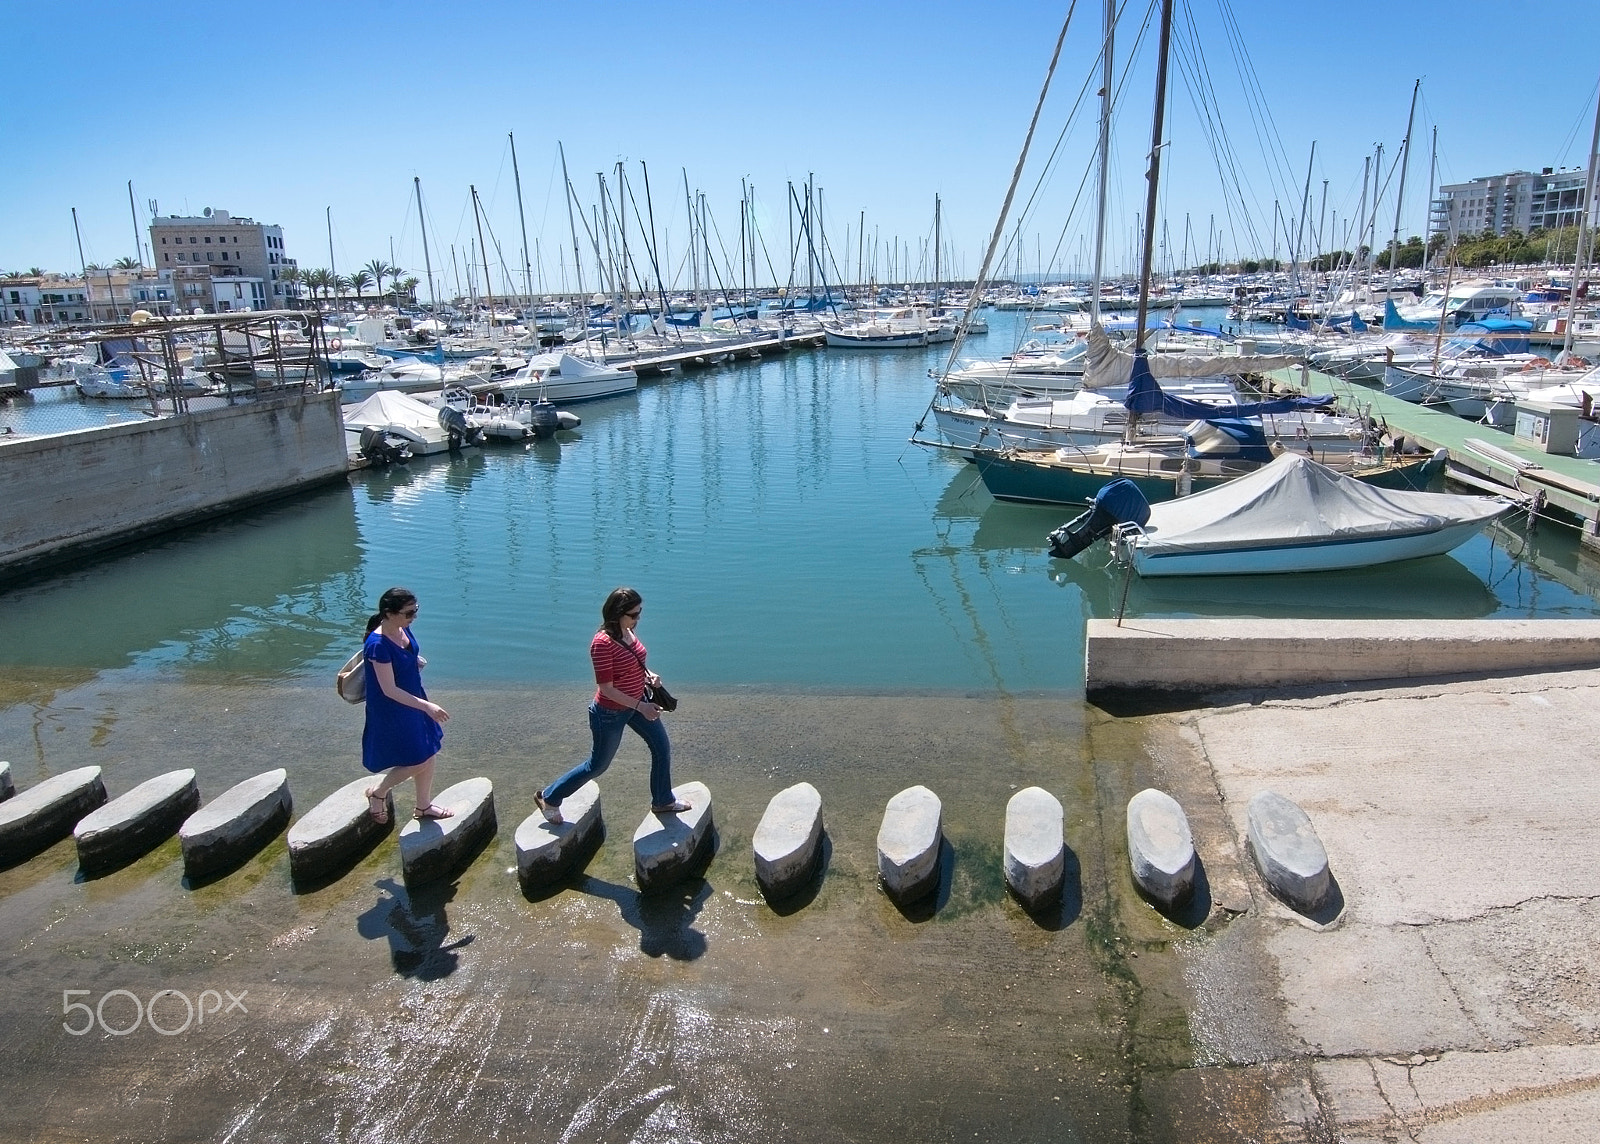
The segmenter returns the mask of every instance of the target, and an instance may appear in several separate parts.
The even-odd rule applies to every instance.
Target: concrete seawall
[[[1484,675],[1600,666],[1600,620],[1279,620],[1239,619],[1131,619],[1118,626],[1113,620],[1089,619],[1086,636],[1085,681],[1088,694],[1148,689],[1187,692],[1445,676]]]
[[[165,419],[115,425],[8,443],[0,450],[0,482],[7,492],[0,510],[0,580],[26,574],[34,570],[334,479],[347,472],[346,449],[337,392],[287,395]]]

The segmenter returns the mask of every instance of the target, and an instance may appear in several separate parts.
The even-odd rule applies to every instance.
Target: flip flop
[[[431,819],[442,819],[454,816],[454,811],[448,808],[440,807],[431,803],[426,806],[417,808],[414,814],[415,818],[420,820]]]
[[[369,813],[375,822],[382,824],[389,822],[388,806],[386,798],[380,797],[372,791],[366,791],[366,797],[369,803]]]

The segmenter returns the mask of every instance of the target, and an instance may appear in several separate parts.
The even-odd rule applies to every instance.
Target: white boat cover
[[[1284,453],[1254,472],[1195,495],[1152,505],[1144,536],[1137,545],[1144,557],[1278,545],[1296,541],[1308,542],[1376,539],[1437,531],[1451,525],[1490,521],[1514,506],[1501,496],[1473,496],[1376,488],[1296,453]]]
[[[391,390],[381,390],[346,411],[343,418],[346,429],[398,426],[416,431],[428,430],[437,433],[440,427],[438,409],[409,394]]]
[[[1297,355],[1234,354],[1206,355],[1186,353],[1149,353],[1148,359],[1152,375],[1157,378],[1234,376],[1245,373],[1259,373],[1296,366],[1304,359]],[[1135,358],[1132,351],[1124,351],[1115,346],[1099,324],[1091,327],[1086,337],[1088,348],[1082,383],[1087,389],[1129,385]]]
[[[530,358],[524,370],[535,371],[556,369],[560,377],[568,379],[587,377],[612,376],[630,372],[626,367],[603,365],[584,359],[564,351],[537,354]]]

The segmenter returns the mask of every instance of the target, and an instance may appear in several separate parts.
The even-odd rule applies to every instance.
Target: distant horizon
[[[217,209],[284,228],[286,254],[304,268],[354,268],[377,258],[450,284],[483,273],[482,232],[493,280],[544,293],[577,293],[576,244],[589,293],[620,209],[636,274],[688,289],[709,245],[717,273],[739,272],[753,233],[758,278],[781,282],[806,252],[790,217],[805,210],[808,179],[833,278],[932,279],[935,197],[939,198],[942,277],[973,279],[982,264],[1067,6],[1027,2],[983,12],[952,3],[807,6],[800,36],[794,13],[709,0],[684,6],[615,4],[597,36],[589,12],[488,2],[454,14],[400,0],[378,22],[338,24],[341,35],[289,35],[279,29],[329,27],[326,7],[285,0],[272,15],[180,0],[152,13],[86,0],[66,34],[54,11],[12,2],[4,9],[11,51],[37,74],[71,76],[70,83],[19,82],[8,96],[9,172],[0,194],[0,270],[70,268],[147,254],[149,217]],[[1158,241],[1168,264],[1231,262],[1354,247],[1356,214],[1377,245],[1426,231],[1429,189],[1495,173],[1586,167],[1598,79],[1587,47],[1600,40],[1600,6],[1562,14],[1562,36],[1491,57],[1481,28],[1508,26],[1504,5],[1467,0],[1446,20],[1406,7],[1357,0],[1309,34],[1304,16],[1280,7],[1243,16],[1224,0],[1177,10],[1163,146]],[[1083,275],[1092,261],[1100,9],[1077,5],[990,277]],[[1105,263],[1112,278],[1137,271],[1156,35],[1128,10],[1118,30]],[[1429,67],[1417,90],[1409,163],[1397,163],[1418,75],[1389,44],[1427,44]],[[129,87],[130,61],[148,61],[174,114],[149,113],[148,84]],[[237,85],[221,94],[174,71],[224,61]],[[707,223],[690,256],[690,205]],[[1493,63],[1496,80],[1487,99],[1479,65]],[[1364,177],[1381,143],[1383,176]]]

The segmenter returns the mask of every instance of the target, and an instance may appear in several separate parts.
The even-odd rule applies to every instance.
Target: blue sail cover
[[[1362,319],[1358,313],[1353,310],[1350,316],[1350,325],[1353,332],[1367,332],[1368,326]]]
[[[1222,405],[1193,401],[1172,396],[1162,390],[1150,370],[1147,351],[1140,347],[1136,352],[1127,395],[1123,403],[1129,411],[1139,414],[1159,412],[1174,419],[1214,421],[1219,418],[1244,418],[1299,411],[1315,411],[1334,406],[1336,399],[1333,394],[1285,398],[1249,403]]]
[[[1467,323],[1458,328],[1450,343],[1453,348],[1463,352],[1477,352],[1492,356],[1527,353],[1529,349],[1529,336],[1533,323],[1525,319],[1486,317],[1476,322]]]
[[[1403,331],[1408,330],[1434,332],[1438,327],[1437,323],[1422,321],[1410,321],[1401,317],[1392,300],[1386,297],[1382,328],[1387,331]]]
[[[1298,318],[1291,308],[1285,311],[1285,321],[1287,328],[1297,330],[1310,330],[1310,325],[1308,321]]]
[[[666,315],[666,321],[670,324],[681,327],[700,327],[703,311],[696,311],[688,317],[677,317],[670,314]]]
[[[1212,425],[1235,443],[1236,448],[1228,457],[1233,460],[1250,461],[1267,463],[1273,460],[1274,455],[1267,441],[1262,424],[1259,420],[1225,417],[1209,419],[1208,423]],[[1186,437],[1188,457],[1202,459],[1216,456],[1215,451],[1201,452],[1195,448],[1192,441]]]

